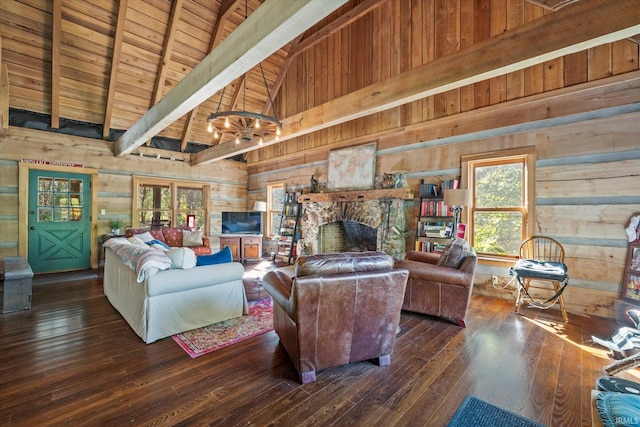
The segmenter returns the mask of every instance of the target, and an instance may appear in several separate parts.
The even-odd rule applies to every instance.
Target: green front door
[[[29,263],[34,273],[42,273],[86,269],[90,267],[90,211],[90,175],[75,173],[67,173],[32,169],[29,173],[28,258]]]

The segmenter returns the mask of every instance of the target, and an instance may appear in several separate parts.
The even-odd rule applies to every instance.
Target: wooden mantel
[[[338,202],[361,201],[385,199],[413,199],[413,193],[410,188],[396,188],[392,189],[361,190],[319,193],[309,193],[300,195],[298,198],[298,203],[321,202]]]

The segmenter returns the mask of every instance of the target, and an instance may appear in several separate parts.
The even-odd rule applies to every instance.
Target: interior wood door
[[[34,273],[42,273],[86,269],[90,267],[91,203],[90,190],[91,176],[86,174],[60,172],[31,169],[29,173],[28,253],[28,261]]]

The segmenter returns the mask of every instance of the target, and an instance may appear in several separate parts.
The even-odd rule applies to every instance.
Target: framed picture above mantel
[[[330,150],[328,160],[328,189],[333,191],[373,189],[375,181],[376,161],[376,142],[337,150]]]

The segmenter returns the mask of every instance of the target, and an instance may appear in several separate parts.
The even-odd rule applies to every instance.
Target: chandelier
[[[213,133],[213,137],[221,143],[234,138],[236,144],[243,142],[256,142],[261,146],[266,138],[275,136],[275,140],[277,141],[281,132],[282,125],[277,116],[261,63],[259,65],[263,81],[270,104],[274,112],[274,116],[270,116],[262,114],[246,111],[246,74],[242,78],[243,90],[243,110],[220,111],[222,101],[226,87],[224,88],[219,100],[216,112],[210,114],[207,119],[208,125],[208,131]],[[246,0],[245,0],[245,19],[246,21],[248,8]]]

